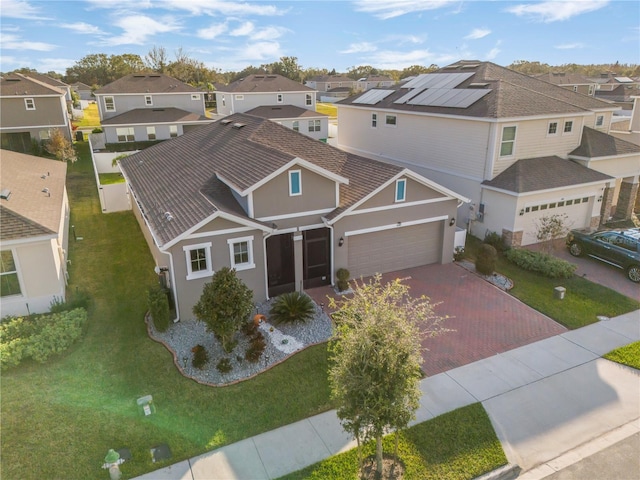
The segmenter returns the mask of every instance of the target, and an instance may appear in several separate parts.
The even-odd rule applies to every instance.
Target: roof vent
[[[11,192],[10,190],[5,188],[1,191],[0,192],[0,199],[9,200],[10,195],[11,197]]]
[[[163,214],[163,215],[166,220],[169,221],[173,220],[173,215],[168,211]]]
[[[220,123],[224,125],[226,125],[233,122],[231,121],[233,120],[227,119],[223,119],[219,121],[221,122]]]
[[[475,83],[471,83],[467,86],[470,88],[485,88],[489,86],[489,83],[481,82],[473,82]]]
[[[238,122],[237,122],[232,125],[232,128],[236,129],[240,129],[246,125],[246,124]]]
[[[42,193],[48,194],[47,195],[49,198],[51,195],[49,189],[45,187],[42,191]]]

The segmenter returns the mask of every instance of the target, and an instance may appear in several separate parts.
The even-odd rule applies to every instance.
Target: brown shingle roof
[[[328,115],[293,105],[284,105],[280,106],[260,106],[247,111],[247,114],[270,119],[295,118],[312,118],[327,117]]]
[[[576,73],[566,72],[550,72],[542,74],[533,75],[533,77],[547,82],[556,85],[587,85],[596,83],[584,76]]]
[[[271,75],[264,74],[260,75],[251,75],[240,79],[228,85],[219,88],[217,91],[235,93],[258,93],[281,92],[297,92],[306,91],[313,92],[315,90],[300,83],[280,75]]]
[[[492,180],[485,181],[481,184],[516,193],[524,193],[557,188],[573,186],[600,181],[611,180],[610,176],[583,166],[570,160],[566,160],[556,156],[523,159],[519,160],[506,169]]]
[[[11,194],[8,200],[1,198],[0,203],[2,207],[2,219],[0,223],[3,239],[9,239],[4,235],[11,235],[11,238],[19,238],[15,235],[31,236],[57,233],[60,227],[62,207],[65,197],[65,180],[67,167],[66,163],[48,159],[0,149],[0,166],[2,174],[0,181],[0,190],[9,190]]]
[[[42,74],[31,72],[24,74],[25,76],[36,80],[41,82],[58,88],[64,90],[69,86],[65,83],[60,80]]]
[[[143,124],[164,123],[179,122],[214,121],[204,116],[198,114],[171,107],[161,107],[159,108],[144,108],[134,109],[129,111],[102,121],[102,125],[128,125]]]
[[[33,78],[29,78],[19,73],[12,73],[0,77],[0,96],[14,96],[23,97],[44,95],[55,96],[60,96],[64,94],[62,90]]]
[[[98,94],[151,93],[149,94],[160,93],[181,93],[200,92],[200,90],[194,87],[172,77],[163,74],[149,73],[140,73],[138,74],[130,74],[104,86],[93,93]]]
[[[345,75],[316,75],[306,80],[308,81],[323,82],[327,82],[331,83],[336,82],[354,82],[357,81]]]
[[[572,156],[590,158],[604,157],[629,154],[636,154],[640,153],[640,147],[634,144],[588,127],[584,127],[580,146],[568,154]]]

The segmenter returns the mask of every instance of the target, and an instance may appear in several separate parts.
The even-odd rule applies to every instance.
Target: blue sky
[[[238,71],[249,65],[257,66],[276,61],[283,56],[295,56],[302,67],[333,68],[342,73],[352,66],[369,65],[383,69],[400,69],[413,65],[445,65],[460,59],[488,60],[505,66],[517,60],[539,61],[553,65],[568,63],[640,63],[640,3],[634,0],[525,1],[379,0],[248,1],[218,0],[0,0],[0,71],[8,71],[22,67],[65,73],[65,69],[87,54],[98,53],[114,54],[135,53],[143,57],[154,46],[165,47],[171,61],[177,48],[219,71]]]

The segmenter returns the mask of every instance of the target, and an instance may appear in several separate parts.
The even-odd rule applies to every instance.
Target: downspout
[[[168,255],[170,259],[170,264],[171,280],[173,288],[172,288],[175,306],[176,308],[176,318],[173,323],[180,322],[180,313],[177,292],[176,293],[175,271],[172,253],[168,252],[161,252]]]
[[[331,286],[335,285],[335,280],[334,276],[335,268],[335,254],[334,231],[334,227],[327,222],[326,218],[322,217],[322,220],[325,225],[330,231],[330,243],[331,247],[330,256],[330,272]]]
[[[263,235],[263,248],[264,256],[263,254],[264,262],[264,269],[265,283],[264,281],[265,289],[265,298],[269,301],[269,288],[268,273],[267,256],[267,252],[266,241],[273,233],[268,233],[265,235]]]

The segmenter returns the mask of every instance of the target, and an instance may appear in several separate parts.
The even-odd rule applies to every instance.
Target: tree
[[[445,331],[440,324],[443,318],[436,316],[428,299],[423,296],[416,299],[409,297],[409,288],[398,279],[383,285],[379,274],[372,280],[355,284],[353,297],[337,302],[331,298],[330,307],[339,309],[334,315],[337,327],[329,346],[332,357],[332,364],[329,371],[332,398],[336,400],[338,406],[337,413],[345,430],[355,436],[357,442],[359,465],[362,469],[361,444],[371,439],[376,440],[376,468],[379,476],[382,472],[382,436],[389,431],[405,428],[414,417],[420,399],[419,381],[422,375],[420,367],[422,362],[421,339],[434,336]]]
[[[68,161],[75,162],[77,159],[76,153],[71,142],[65,137],[59,129],[53,129],[50,134],[50,138],[44,146],[45,150],[56,157],[59,161]]]
[[[568,232],[570,228],[568,224],[568,216],[565,214],[553,214],[555,215],[544,216],[540,218],[535,222],[536,230],[536,238],[539,242],[543,242],[543,250],[549,253],[553,246],[553,240],[565,236]]]
[[[165,48],[161,46],[160,47],[154,46],[148,53],[145,57],[145,62],[146,66],[155,72],[160,73],[165,73],[168,64],[168,60],[167,53]]]
[[[193,308],[193,312],[196,317],[207,324],[207,328],[219,339],[225,352],[230,353],[235,346],[234,337],[247,319],[253,309],[252,292],[236,275],[236,271],[224,266],[214,274],[211,282],[205,284],[202,294],[198,302]]]

